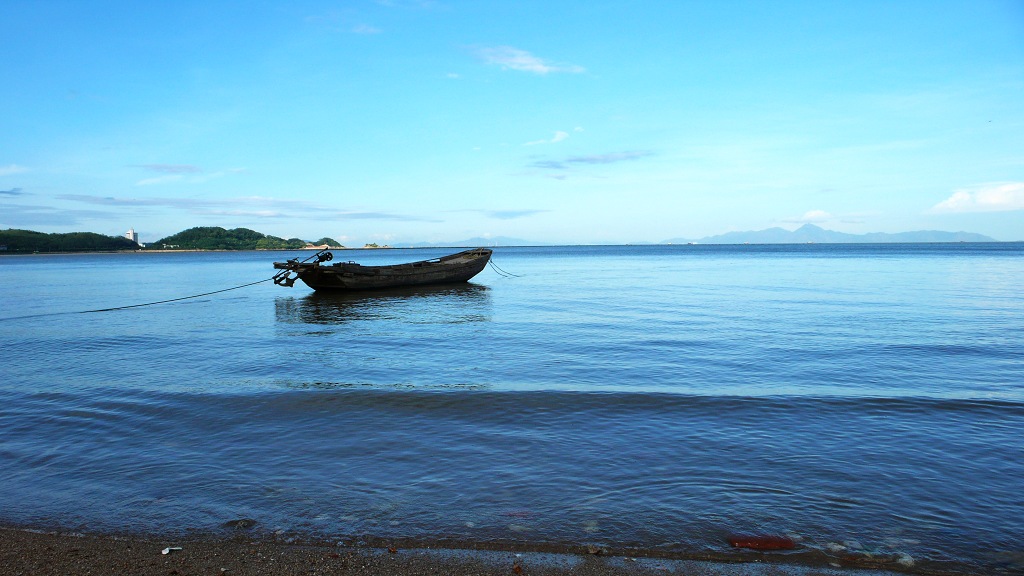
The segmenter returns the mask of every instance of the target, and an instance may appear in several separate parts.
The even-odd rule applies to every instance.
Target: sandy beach
[[[337,574],[357,576],[382,575],[409,576],[421,575],[580,576],[674,574],[693,576],[850,576],[896,576],[897,572],[874,570],[800,566],[772,560],[731,563],[697,560],[679,560],[622,556],[612,554],[528,552],[434,548],[403,548],[399,546],[300,545],[254,540],[243,537],[220,539],[168,540],[49,533],[0,528],[0,575],[92,575],[115,574],[142,576],[153,575],[275,576]]]

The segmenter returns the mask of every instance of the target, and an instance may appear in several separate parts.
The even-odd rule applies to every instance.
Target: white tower
[[[131,228],[126,232],[125,237],[139,245],[138,234]]]

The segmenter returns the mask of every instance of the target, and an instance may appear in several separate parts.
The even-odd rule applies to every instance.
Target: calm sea
[[[0,263],[0,524],[115,534],[221,534],[232,520],[254,519],[253,536],[329,541],[364,538],[599,545],[637,548],[681,556],[752,560],[761,553],[731,550],[730,533],[788,534],[799,542],[787,561],[987,573],[1024,572],[1024,244],[946,244],[934,245],[649,246],[497,248],[493,260],[513,278],[489,269],[465,286],[356,295],[318,295],[299,283],[289,290],[267,282],[199,298],[103,312],[82,312],[179,298],[267,279],[274,262],[296,254],[274,252],[3,256]],[[378,264],[433,258],[452,250],[336,251],[336,259]]]

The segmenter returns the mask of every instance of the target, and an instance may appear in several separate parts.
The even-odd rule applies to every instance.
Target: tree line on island
[[[0,253],[75,252],[161,250],[291,250],[324,247],[339,249],[345,247],[328,236],[312,242],[294,238],[286,239],[264,234],[245,228],[226,229],[219,227],[194,227],[143,246],[125,237],[83,232],[50,234],[18,229],[0,230]],[[993,238],[979,234],[966,232],[950,232],[930,230],[896,233],[849,234],[824,229],[812,224],[807,224],[793,231],[777,227],[758,231],[734,232],[693,240],[675,238],[663,241],[659,244],[729,244],[884,243],[984,242],[996,242]],[[548,244],[507,237],[479,237],[456,242],[407,244],[408,247],[542,246]],[[363,248],[388,248],[375,244],[365,244]]]
[[[301,249],[311,246],[326,246],[330,248],[342,248],[343,246],[334,239],[327,237],[311,242],[296,238],[285,239],[271,235],[267,235],[245,228],[237,228],[229,230],[219,227],[194,227],[146,245],[150,249],[173,250],[276,250]]]
[[[194,227],[142,246],[125,237],[111,236],[88,232],[60,233],[46,233],[16,229],[0,230],[0,251],[12,253],[60,252],[128,251],[151,250],[287,250],[313,247],[344,248],[341,244],[332,238],[326,237],[310,242],[296,238],[285,239],[244,228],[226,229],[219,227]]]

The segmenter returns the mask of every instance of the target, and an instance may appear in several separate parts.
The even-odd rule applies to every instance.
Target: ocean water
[[[368,539],[463,543],[594,544],[680,557],[756,560],[764,553],[730,549],[729,534],[786,534],[798,541],[794,551],[772,553],[794,563],[890,567],[911,572],[1021,573],[1024,567],[1024,244],[669,246],[496,248],[493,261],[508,275],[488,268],[468,285],[334,296],[265,282],[196,298],[174,300],[268,279],[274,262],[295,254],[271,252],[0,256],[0,525],[116,534],[221,535],[237,519],[253,519],[252,536],[335,542]],[[451,250],[335,251],[336,259],[374,264],[426,259]],[[91,312],[166,300],[164,304]]]

